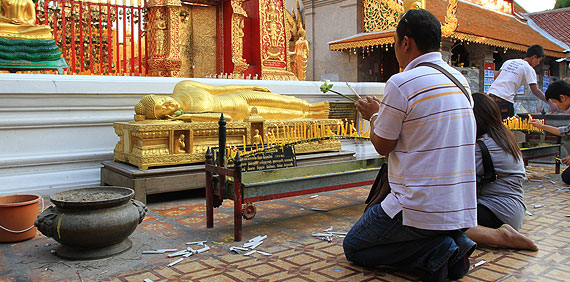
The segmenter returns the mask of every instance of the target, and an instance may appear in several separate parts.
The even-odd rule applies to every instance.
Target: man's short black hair
[[[525,58],[527,58],[531,57],[535,55],[539,58],[543,58],[545,57],[545,53],[544,48],[540,45],[533,45],[529,47],[526,53]]]
[[[398,24],[396,30],[397,35],[400,40],[405,36],[413,38],[420,52],[440,51],[441,37],[441,26],[440,22],[433,14],[426,10],[422,9],[410,9],[403,15]]]
[[[558,80],[549,85],[545,93],[545,97],[547,100],[552,99],[556,99],[554,100],[560,101],[560,95],[570,96],[570,83],[567,82],[563,80]]]

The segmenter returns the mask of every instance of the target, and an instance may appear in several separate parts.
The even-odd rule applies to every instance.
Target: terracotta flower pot
[[[38,214],[38,204],[41,198],[39,195],[11,195],[9,196],[0,196],[0,242],[16,242],[30,239],[34,237],[37,229],[34,226],[34,222]]]

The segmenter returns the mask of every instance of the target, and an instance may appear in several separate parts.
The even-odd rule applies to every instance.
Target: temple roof
[[[560,8],[562,9],[557,9],[540,12],[526,14],[525,16],[530,19],[529,23],[530,25],[530,21],[534,22],[541,30],[546,32],[551,36],[569,46],[570,46],[570,8]]]
[[[563,57],[563,52],[568,46],[561,46],[538,32],[532,28],[527,24],[526,19],[519,13],[525,13],[525,10],[515,3],[514,8],[514,15],[497,12],[471,3],[465,2],[460,0],[457,7],[456,16],[458,23],[458,28],[448,37],[492,46],[517,50],[525,52],[531,45],[538,44],[543,46],[547,55],[555,57]],[[329,42],[329,49],[332,51],[394,43],[393,38],[394,30],[389,30],[380,32],[362,33],[346,38]],[[433,13],[444,24],[448,1],[433,0],[426,0],[426,9]]]

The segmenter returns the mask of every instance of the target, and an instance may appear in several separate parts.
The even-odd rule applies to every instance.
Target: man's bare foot
[[[501,237],[503,243],[505,247],[519,249],[524,249],[528,250],[537,251],[538,247],[528,238],[516,230],[511,226],[507,224],[503,224],[500,228],[497,229]]]

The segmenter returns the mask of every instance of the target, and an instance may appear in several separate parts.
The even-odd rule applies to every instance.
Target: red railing
[[[38,0],[38,23],[50,26],[53,30],[54,38],[69,66],[64,74],[97,75],[113,75],[144,76],[148,74],[148,70],[146,62],[145,17],[145,8],[146,0],[94,0],[90,1],[68,0]]]

